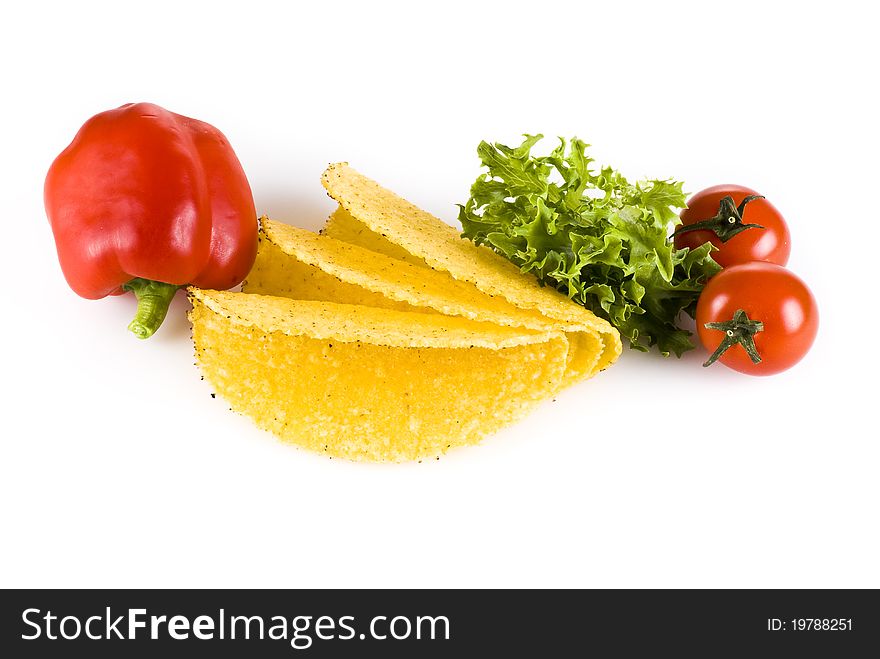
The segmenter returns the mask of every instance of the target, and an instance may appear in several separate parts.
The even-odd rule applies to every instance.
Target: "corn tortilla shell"
[[[504,327],[459,317],[314,301],[303,301],[251,294],[191,289],[193,335],[197,361],[207,379],[233,408],[284,440],[334,457],[373,461],[402,461],[435,457],[453,447],[476,443],[483,437],[519,419],[559,388],[569,347],[563,333]]]

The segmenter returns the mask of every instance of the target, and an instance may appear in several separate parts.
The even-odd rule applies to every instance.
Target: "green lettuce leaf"
[[[487,170],[476,179],[467,202],[458,209],[464,237],[496,250],[547,286],[552,286],[613,324],[635,349],[645,351],[655,345],[663,355],[679,355],[693,347],[689,332],[677,325],[683,311],[693,317],[697,299],[707,280],[720,269],[711,256],[712,246],[708,243],[695,250],[677,250],[669,239],[670,228],[679,222],[677,210],[686,204],[680,181],[652,180],[631,184],[618,172],[608,167],[593,171],[585,142],[575,138],[568,144],[565,139],[547,156],[534,156],[531,151],[542,135],[526,135],[522,144],[515,148],[481,141],[477,153]]]

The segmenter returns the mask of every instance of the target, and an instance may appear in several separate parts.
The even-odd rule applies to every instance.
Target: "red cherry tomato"
[[[699,298],[696,311],[696,319],[699,338],[708,351],[714,353],[725,340],[732,344],[717,360],[734,370],[753,375],[770,375],[786,370],[798,362],[809,351],[818,330],[818,311],[815,299],[804,282],[788,270],[778,265],[761,262],[754,262],[724,269],[709,281]],[[744,346],[736,344],[737,336],[752,334],[753,345],[761,359],[760,363],[754,363]],[[706,323],[723,324],[733,320],[740,310],[744,311],[747,320],[728,330],[705,327]],[[755,323],[763,324],[761,331],[756,331]]]
[[[674,235],[674,245],[679,249],[686,247],[695,248],[709,241],[718,248],[711,256],[723,267],[755,261],[764,261],[786,266],[790,253],[790,235],[786,222],[776,208],[768,201],[760,196],[740,206],[747,197],[759,194],[751,189],[740,185],[726,184],[711,187],[697,193],[688,200],[688,207],[681,212],[682,225]],[[731,207],[735,210],[741,206],[740,220],[742,224],[757,224],[764,228],[754,227],[742,230],[725,242],[711,229],[682,231],[693,224],[707,221],[721,215],[720,223],[729,229],[734,225],[728,212]],[[732,197],[733,204],[725,209],[726,202],[722,203],[723,198]]]

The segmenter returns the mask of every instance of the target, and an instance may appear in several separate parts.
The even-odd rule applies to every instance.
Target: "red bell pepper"
[[[257,245],[257,222],[252,193],[241,164],[223,134],[212,125],[167,111],[156,105],[138,102],[104,112],[89,119],[49,169],[44,188],[45,207],[53,231],[62,271],[71,288],[83,298],[97,299],[130,291],[139,299],[136,317],[129,327],[140,339],[150,337],[163,321],[176,290],[189,283],[204,288],[227,289],[241,282],[254,263]]]

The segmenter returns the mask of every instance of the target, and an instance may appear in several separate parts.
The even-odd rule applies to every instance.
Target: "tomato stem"
[[[739,309],[735,312],[732,320],[721,322],[711,322],[704,325],[707,329],[713,329],[725,332],[725,337],[703,366],[708,367],[720,358],[728,349],[737,344],[741,345],[755,364],[761,363],[762,359],[757,350],[754,340],[755,334],[764,330],[763,322],[750,319],[744,310]]]
[[[146,339],[153,335],[165,319],[170,303],[180,286],[141,278],[135,278],[122,286],[123,290],[133,292],[137,298],[138,306],[135,318],[129,325],[128,329],[141,339]]]
[[[763,195],[750,195],[745,197],[737,208],[731,195],[727,195],[720,201],[718,213],[712,218],[682,227],[673,233],[673,236],[693,231],[707,230],[712,232],[724,243],[740,233],[750,228],[766,228],[758,224],[743,224],[743,215],[747,204],[757,199],[763,199]]]

